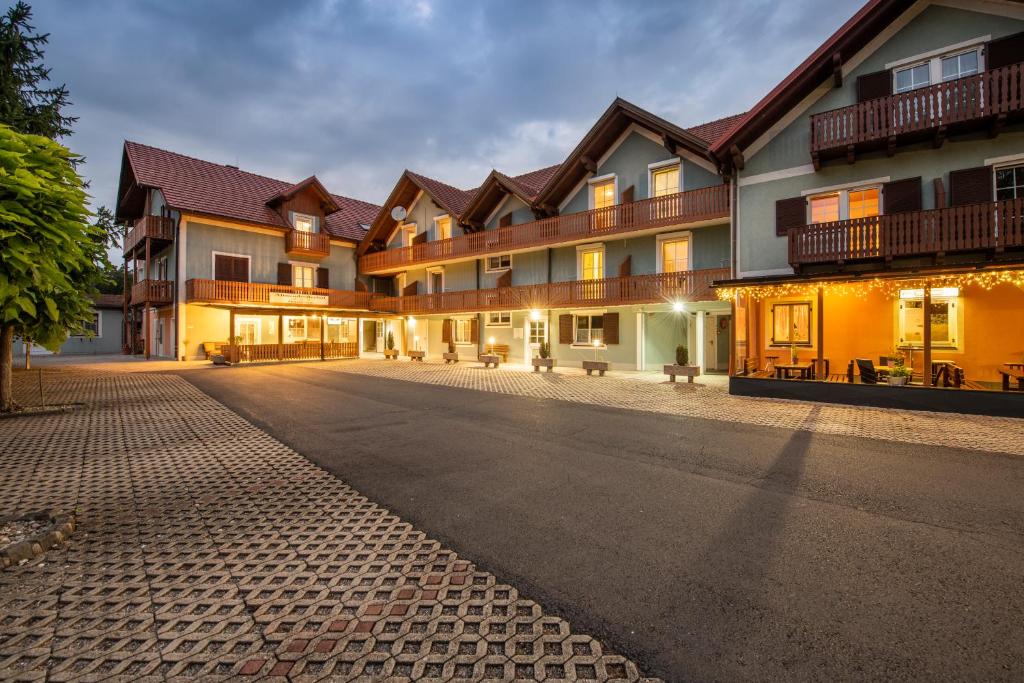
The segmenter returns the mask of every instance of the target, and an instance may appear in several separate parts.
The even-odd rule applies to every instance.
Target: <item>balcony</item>
[[[225,304],[256,307],[263,306],[271,307],[322,308],[361,310],[369,309],[371,293],[354,291],[314,288],[304,288],[272,284],[197,279],[193,279],[186,282],[186,300],[191,303]]]
[[[797,271],[803,265],[829,263],[841,264],[852,261],[920,256],[933,256],[959,252],[986,251],[1000,252],[1008,248],[1024,247],[1024,198],[1001,201],[816,224],[788,230],[789,262]]]
[[[174,282],[167,280],[152,280],[148,279],[137,282],[132,286],[130,304],[135,305],[160,305],[172,303],[174,298]]]
[[[156,216],[144,216],[136,222],[135,226],[127,233],[124,241],[123,252],[126,258],[131,256],[136,249],[143,246],[146,238],[163,243],[171,242],[174,238],[175,226],[174,219],[170,217]]]
[[[845,156],[852,164],[856,153],[884,149],[892,155],[897,145],[932,140],[936,145],[941,144],[946,135],[986,127],[993,133],[1008,119],[1019,118],[1024,111],[1024,64],[1018,63],[978,74],[811,115],[811,156],[817,169],[823,159]]]
[[[399,297],[385,297],[375,296],[371,304],[372,310],[404,314],[460,313],[492,311],[627,305],[684,301],[708,301],[716,298],[711,286],[712,281],[729,278],[729,268],[718,268],[683,272],[632,276],[582,281],[570,281],[490,289],[461,291]]]
[[[285,250],[287,254],[292,256],[321,257],[329,255],[330,251],[330,243],[329,236],[324,233],[314,233],[291,229],[285,235],[286,246]]]
[[[548,218],[536,221],[383,251],[363,255],[359,261],[360,272],[368,274],[402,270],[415,265],[471,258],[563,243],[579,242],[644,230],[729,217],[729,188],[724,184],[610,207]]]

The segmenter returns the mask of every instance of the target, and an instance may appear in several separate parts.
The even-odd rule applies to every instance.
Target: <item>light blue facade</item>
[[[123,326],[124,318],[122,309],[117,308],[102,307],[96,309],[98,324],[97,334],[71,334],[58,350],[59,355],[84,355],[117,354],[122,352]],[[13,346],[13,356],[16,362],[24,358],[25,348],[22,340],[16,339]],[[33,355],[50,353],[35,346],[32,351]]]

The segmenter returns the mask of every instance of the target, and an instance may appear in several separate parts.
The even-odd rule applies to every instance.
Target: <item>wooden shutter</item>
[[[935,208],[944,208],[948,205],[946,201],[947,195],[946,190],[942,178],[940,177],[934,179],[934,193],[935,197],[934,202]]]
[[[635,189],[633,185],[631,185],[622,192],[620,198],[620,203],[623,204],[632,203],[634,200],[634,193]]]
[[[470,343],[477,343],[479,339],[479,319],[475,317],[471,320],[470,329]]]
[[[612,344],[619,345],[619,312],[603,314],[603,325],[604,343],[607,345]]]
[[[316,273],[317,284],[315,285],[319,288],[325,289],[329,288],[329,269],[321,267],[318,267]]]
[[[512,272],[510,268],[501,274],[497,279],[496,286],[500,288],[503,287],[511,287]]]
[[[217,254],[214,260],[214,279],[222,281],[248,282],[248,259],[243,257],[239,257]]]
[[[573,341],[573,316],[570,314],[564,314],[559,316],[559,344],[571,344]]]
[[[883,185],[883,214],[890,214],[922,210],[922,190],[921,177],[916,177],[889,182]]]
[[[1010,65],[1024,60],[1024,31],[991,41],[985,47],[985,63],[986,69],[995,69]]]
[[[452,319],[444,319],[442,325],[442,342],[446,344],[452,341]]]
[[[949,185],[950,205],[955,206],[992,201],[993,187],[992,166],[982,166],[973,168],[951,171],[949,175]]]
[[[427,232],[421,232],[413,237],[412,244],[414,245],[426,242],[427,238]]]
[[[418,295],[419,281],[413,281],[405,286],[402,291],[402,295],[405,296]]]
[[[279,263],[277,270],[277,284],[281,285],[292,286],[292,267],[290,263]]]
[[[859,103],[868,100],[887,96],[892,94],[892,72],[889,70],[885,70],[862,75],[857,80],[857,99]]]
[[[776,205],[776,236],[786,236],[789,228],[802,227],[806,225],[807,219],[807,200],[803,197],[796,197],[794,198],[777,200]]]
[[[627,255],[620,265],[619,270],[619,277],[627,277],[631,275],[631,255]]]
[[[512,224],[513,214],[510,212],[500,217],[498,227],[504,227],[511,226]]]

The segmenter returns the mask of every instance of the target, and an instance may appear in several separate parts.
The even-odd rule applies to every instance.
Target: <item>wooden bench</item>
[[[598,371],[600,376],[604,376],[609,366],[608,361],[598,361],[584,360],[582,362],[582,366],[586,371],[588,376],[592,375],[592,371]]]
[[[228,346],[227,342],[203,342],[202,346],[206,359],[210,360],[213,356],[222,354],[222,347]]]
[[[1002,389],[1005,391],[1024,391],[1024,363],[1006,363],[999,366],[998,370],[1002,379]],[[1011,379],[1016,380],[1016,387],[1011,387]]]
[[[501,358],[495,354],[480,354],[478,357],[479,361],[484,363],[485,368],[491,367],[492,366],[498,369]]]
[[[408,353],[410,360],[416,361],[423,362],[425,354],[425,351],[419,350],[410,350]]]
[[[499,356],[501,357],[502,362],[508,362],[508,358],[510,354],[510,345],[495,344],[493,345],[487,345],[485,349],[485,354]]]

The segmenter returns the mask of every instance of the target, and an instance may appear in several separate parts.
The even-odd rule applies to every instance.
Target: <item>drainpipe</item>
[[[175,357],[184,360],[184,355],[179,353],[180,349],[179,329],[182,323],[181,319],[180,300],[179,295],[180,275],[183,271],[181,260],[180,237],[181,215],[179,211],[178,219],[175,223],[175,234],[174,245],[175,263],[173,307],[174,313],[173,347]],[[168,206],[168,211],[170,214],[170,209]]]
[[[731,238],[730,243],[731,259],[730,270],[730,277],[734,279],[738,277],[738,210],[738,171],[734,171],[733,176],[730,180],[730,195],[731,199],[730,216],[730,228]]]

